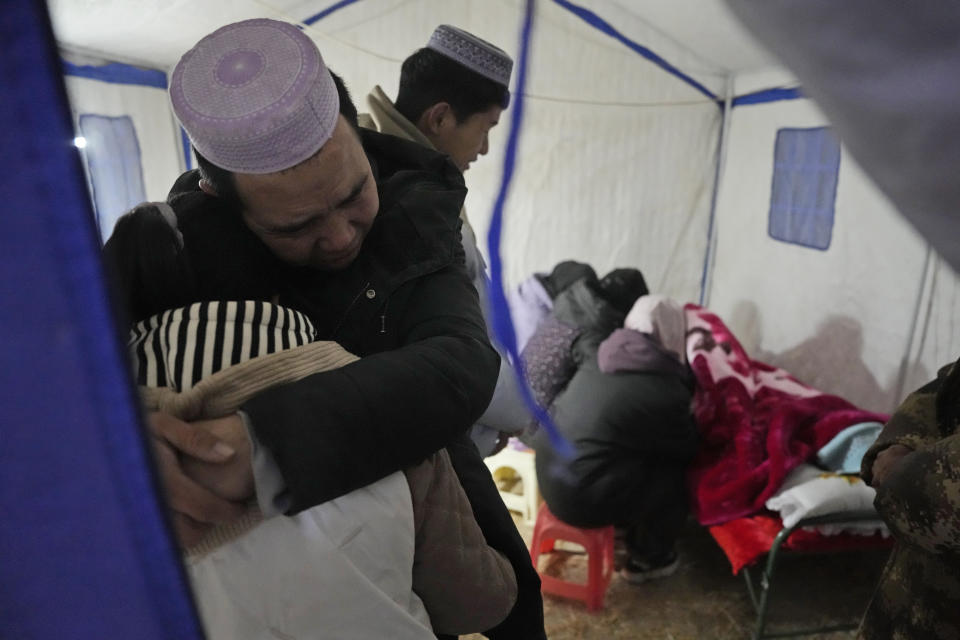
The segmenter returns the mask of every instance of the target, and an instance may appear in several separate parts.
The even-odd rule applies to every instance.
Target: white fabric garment
[[[211,640],[319,639],[354,640],[386,638],[401,640],[432,640],[434,636],[423,603],[411,590],[414,549],[414,525],[410,492],[404,474],[397,472],[380,481],[291,517],[269,518],[239,538],[199,558],[188,558],[186,564],[207,636]]]

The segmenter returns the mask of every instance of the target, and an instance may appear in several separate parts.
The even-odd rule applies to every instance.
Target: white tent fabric
[[[132,120],[140,150],[140,161],[146,199],[151,201],[164,200],[170,187],[183,168],[183,154],[179,127],[172,116],[165,89],[129,84],[124,84],[68,75],[65,80],[75,124],[82,115],[127,116]],[[101,220],[103,237],[108,237],[118,212],[110,212],[109,219]],[[91,65],[104,62],[68,54],[63,56],[76,64]]]
[[[726,0],[731,9],[795,71],[847,138],[848,147],[902,212],[955,269],[960,269],[960,242],[954,224],[960,186],[955,177],[960,160],[960,147],[955,143],[960,133],[960,87],[953,81],[960,58],[960,5],[952,0],[933,0],[921,3],[907,14],[900,0],[849,0],[841,4],[828,0]]]
[[[389,18],[388,34],[392,40],[418,22],[429,32],[440,20],[432,14],[441,3],[410,0],[299,0],[47,0],[58,40],[123,62],[165,68],[173,66],[184,50],[215,28],[234,21],[256,17],[270,17],[297,22],[331,11],[314,30],[332,39],[347,29],[360,29],[372,18]],[[671,60],[687,73],[730,73],[774,67],[775,61],[739,24],[720,0],[579,0],[577,4],[591,9],[610,20],[623,16],[633,24],[641,22],[651,37],[645,36],[641,43],[661,53],[665,42],[686,52],[685,59]],[[500,36],[517,25],[523,5],[516,0],[453,0],[450,5],[463,16],[479,17],[503,7],[514,13],[507,23],[492,25]],[[576,37],[591,40],[617,52],[618,47],[601,35],[582,30]],[[363,40],[365,48],[384,56],[390,44],[370,38]],[[550,0],[538,2],[538,21],[555,8]],[[395,57],[401,61],[410,51],[397,49]],[[625,28],[626,36],[635,38],[636,34]],[[416,32],[405,37],[418,38]]]
[[[946,365],[960,352],[960,332],[957,325],[960,318],[960,279],[955,271],[940,257],[931,252],[927,265],[923,295],[918,306],[916,327],[911,337],[911,347],[906,357],[903,374],[903,392],[906,393],[924,384],[935,376],[939,367]]]
[[[774,141],[779,128],[829,125],[808,99],[733,107],[726,119],[726,149],[718,153],[724,123],[723,106],[564,8],[561,1],[539,1],[518,167],[506,211],[502,251],[508,287],[567,258],[590,262],[601,274],[613,267],[636,266],[643,271],[652,290],[686,302],[704,299],[725,319],[755,357],[784,367],[806,382],[873,410],[890,410],[907,393],[955,356],[960,343],[956,275],[941,264],[845,152],[841,157],[832,244],[823,252],[773,240],[767,233]],[[437,23],[454,23],[516,54],[523,4],[517,0],[357,0],[306,27],[331,67],[346,79],[362,111],[366,92],[378,84],[395,98],[401,60],[423,44]],[[335,4],[313,0],[180,0],[176,2],[113,0],[50,0],[58,37],[66,47],[169,71],[181,54],[202,36],[225,23],[258,15],[302,22]],[[647,47],[722,99],[795,83],[736,23],[719,0],[581,0],[575,3],[598,15],[628,39]],[[152,124],[137,127],[142,146],[157,150],[143,155],[148,198],[161,197],[184,162],[162,91],[121,87],[103,91],[82,88],[93,81],[70,80],[76,111],[137,113]],[[484,238],[499,180],[508,124],[508,113],[491,135],[491,153],[469,169],[467,212],[480,238]],[[712,219],[715,238],[705,292],[701,289]],[[720,158],[719,186],[714,207],[714,192]]]
[[[507,210],[503,248],[508,283],[515,284],[534,271],[547,271],[562,259],[583,260],[603,273],[615,267],[639,267],[653,289],[684,299],[696,299],[699,294],[721,120],[720,107],[697,91],[555,5],[544,4],[534,42],[526,119],[521,141],[521,158]],[[486,193],[494,193],[501,167],[488,160],[468,173],[468,211],[482,236],[490,206]],[[636,41],[649,43],[657,34],[625,13],[607,11],[602,16]],[[677,59],[697,60],[664,40],[657,52],[678,65]],[[724,90],[721,76],[697,76],[715,92]]]
[[[724,176],[717,205],[718,243],[708,306],[724,317],[755,358],[781,366],[811,385],[832,391],[870,410],[889,411],[898,390],[901,361],[906,354],[926,261],[926,244],[863,175],[853,159],[845,152],[841,158],[832,242],[826,252],[785,243],[768,236],[767,221],[770,205],[774,142],[778,129],[786,127],[814,127],[830,124],[808,99],[797,99],[734,108]]]
[[[863,407],[878,411],[891,411],[905,394],[932,378],[939,367],[954,358],[960,339],[955,304],[958,280],[952,270],[938,262],[933,267],[929,246],[875,187],[845,150],[841,159],[832,245],[825,253],[771,239],[767,232],[775,135],[779,128],[824,126],[830,123],[810,100],[798,99],[735,108],[717,207],[718,243],[708,305],[724,317],[755,358],[783,367],[809,384],[842,396]],[[737,95],[745,95],[762,87],[796,85],[786,74],[744,74],[737,79]]]

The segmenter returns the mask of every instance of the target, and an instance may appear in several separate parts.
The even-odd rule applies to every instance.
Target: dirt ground
[[[605,609],[597,613],[588,613],[582,603],[544,595],[544,602],[547,633],[550,640],[594,639],[719,640],[750,638],[756,619],[742,576],[733,576],[726,558],[706,530],[691,523],[679,546],[681,565],[673,576],[641,585],[631,585],[614,576],[607,593]],[[889,551],[826,555],[785,555],[780,558],[771,594],[767,632],[854,622],[864,612]],[[558,553],[542,562],[539,570],[585,582],[586,557],[575,553]],[[854,632],[835,632],[804,637],[835,640],[855,638]],[[529,544],[531,528],[518,522],[518,528]],[[482,636],[474,635],[469,640],[480,640]]]

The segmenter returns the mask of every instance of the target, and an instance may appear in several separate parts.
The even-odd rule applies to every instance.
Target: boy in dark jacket
[[[462,172],[466,173],[472,163],[489,151],[488,133],[497,124],[510,99],[509,85],[513,62],[509,55],[494,45],[452,25],[440,25],[433,32],[426,46],[407,57],[402,64],[396,105],[378,85],[366,98],[369,113],[360,114],[359,122],[362,127],[414,142],[447,155]],[[471,431],[471,437],[484,457],[494,454],[505,446],[508,436],[520,434],[530,417],[518,391],[517,379],[505,353],[501,353],[501,368],[492,402]],[[488,279],[485,262],[464,208],[461,208],[462,242],[468,274],[477,290],[484,314],[489,310]]]

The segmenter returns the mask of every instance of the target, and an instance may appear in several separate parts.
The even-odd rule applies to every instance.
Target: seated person
[[[325,630],[342,629],[345,637],[434,638],[433,633],[470,633],[490,628],[505,619],[516,598],[516,579],[508,560],[486,545],[445,450],[419,464],[290,517],[277,516],[264,521],[254,501],[242,519],[213,529],[187,551],[186,564],[207,634],[211,638],[262,638],[282,633],[296,638],[322,636]],[[263,300],[201,301],[173,211],[164,203],[142,205],[120,218],[103,251],[125,308],[134,323],[129,346],[145,406],[189,421],[222,417],[261,391],[358,360],[334,342],[316,340],[312,322],[301,312]]]
[[[586,274],[571,283],[563,282],[564,288],[555,298],[552,311],[539,324],[522,352],[528,382],[535,400],[541,407],[549,408],[557,394],[566,386],[579,364],[595,357],[596,348],[614,329],[622,325],[627,312],[636,299],[649,293],[640,270],[633,269],[615,269],[598,281],[592,269],[587,267]],[[573,262],[559,264],[553,275],[585,273]],[[538,425],[534,422],[521,439],[526,440],[537,431]],[[558,276],[550,282],[563,281]]]
[[[576,281],[586,277],[596,281],[596,275],[593,269],[587,264],[574,261],[565,261],[556,265],[550,273],[536,273],[520,283],[511,294],[509,302],[514,324],[518,348],[521,352],[542,321],[549,315],[556,297]]]
[[[633,584],[670,574],[679,566],[674,544],[687,515],[684,469],[696,448],[696,429],[690,410],[692,391],[683,353],[684,325],[682,308],[654,295],[638,299],[621,330],[617,329],[599,344],[590,341],[580,344],[579,363],[571,380],[552,402],[551,411],[557,428],[571,442],[575,455],[566,460],[549,447],[541,429],[534,438],[538,482],[545,501],[556,516],[571,525],[587,528],[613,525],[623,530],[629,557],[620,575]]]

